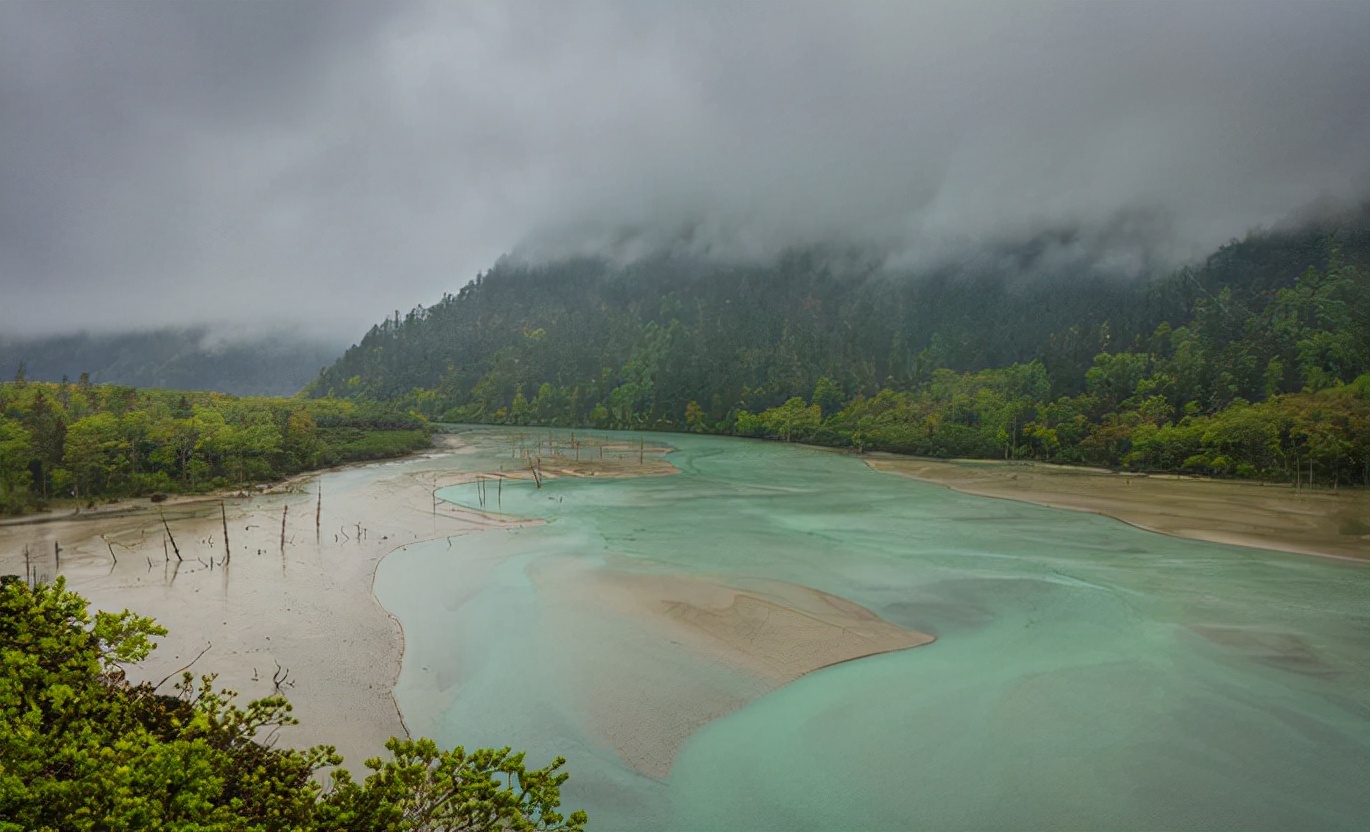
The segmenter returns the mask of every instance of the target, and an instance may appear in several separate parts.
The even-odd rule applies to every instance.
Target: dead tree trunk
[[[164,527],[168,540],[170,540],[171,546],[179,562],[184,560],[175,541],[174,536],[170,531],[169,526],[162,511],[159,506],[159,516]]]
[[[223,562],[226,567],[231,559],[231,547],[229,537],[229,533],[226,518],[226,510],[223,500],[220,501],[221,513],[221,517],[223,528],[225,544],[225,557]]]

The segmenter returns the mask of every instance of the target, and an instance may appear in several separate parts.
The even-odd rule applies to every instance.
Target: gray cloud
[[[1320,199],[1354,200],[1370,190],[1370,4],[586,3],[524,4],[0,3],[0,330],[17,333],[214,320],[242,328],[286,324],[320,332],[355,332],[391,310],[433,300],[515,248],[532,257],[599,250],[627,256],[666,244],[723,257],[760,256],[799,242],[832,241],[876,245],[901,264],[1051,232],[1064,250],[1121,243],[1109,256],[1125,268],[1191,254]]]

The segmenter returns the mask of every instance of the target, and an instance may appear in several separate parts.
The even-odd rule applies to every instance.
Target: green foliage
[[[1044,459],[1062,462],[1287,479],[1309,476],[1326,483],[1362,483],[1368,480],[1354,426],[1364,418],[1364,400],[1340,393],[1370,368],[1370,214],[1370,207],[1338,225],[1256,234],[1223,247],[1200,266],[1151,279],[1117,280],[1083,268],[1031,275],[1032,247],[942,271],[897,275],[821,249],[789,254],[768,265],[719,266],[666,255],[625,266],[589,259],[530,267],[506,261],[438,304],[379,325],[311,385],[311,394],[387,400],[436,418],[509,424],[716,432],[928,455]]]
[[[29,454],[32,443],[32,436],[21,423],[0,417],[0,514],[19,512],[28,498],[29,475],[28,470]]]
[[[187,393],[84,384],[50,384],[31,382],[0,384],[0,513],[15,513],[41,506],[52,497],[72,497],[84,502],[105,497],[140,496],[158,492],[192,491],[277,479],[300,471],[352,461],[400,455],[429,445],[427,421],[390,406],[352,400],[243,398],[214,393]]]
[[[809,405],[801,398],[796,396],[776,407],[770,408],[755,417],[745,411],[737,413],[738,430],[748,435],[763,435],[790,441],[803,441],[810,438],[821,425],[822,418],[820,405]]]
[[[811,402],[820,407],[822,417],[827,418],[841,408],[845,402],[845,398],[839,385],[832,379],[827,376],[821,376],[815,386]]]
[[[385,744],[393,759],[370,758],[365,765],[373,772],[360,785],[343,770],[334,775],[333,789],[319,813],[323,828],[370,830],[505,830],[527,832],[534,830],[582,830],[587,822],[585,812],[559,813],[559,789],[569,776],[559,770],[566,762],[559,757],[543,769],[527,769],[523,753],[512,753],[510,748],[476,750],[468,754],[462,746],[443,752],[431,739],[403,740],[394,737]]]
[[[171,829],[226,830],[581,830],[587,822],[584,813],[559,814],[562,758],[541,769],[529,769],[510,748],[442,751],[430,740],[390,740],[391,760],[367,760],[371,775],[359,784],[343,769],[334,770],[326,788],[316,773],[342,763],[331,747],[277,748],[259,739],[277,727],[294,723],[289,703],[277,695],[237,706],[233,692],[214,688],[214,677],[183,675],[172,696],[159,693],[152,685],[126,682],[126,667],[145,659],[165,632],[150,619],[127,612],[88,614],[85,600],[58,583],[31,587],[11,577],[0,580],[0,657],[7,672],[0,679],[0,832],[27,830]]]
[[[320,429],[317,437],[323,448],[316,456],[318,462],[328,466],[350,461],[394,457],[425,448],[431,445],[427,430],[371,430],[356,428],[335,427]]]

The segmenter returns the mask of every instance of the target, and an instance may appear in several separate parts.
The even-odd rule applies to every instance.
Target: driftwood
[[[187,664],[169,674],[152,687],[154,691],[174,676],[187,670],[212,647],[212,642],[208,642],[204,648]]]
[[[283,687],[294,687],[294,682],[289,679],[289,670],[281,666],[277,660],[276,665],[276,670],[272,678],[274,688],[277,692],[281,692]]]

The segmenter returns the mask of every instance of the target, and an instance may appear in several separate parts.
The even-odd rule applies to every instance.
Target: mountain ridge
[[[294,337],[286,333],[233,337],[219,337],[207,325],[112,333],[81,333],[21,338],[0,338],[0,372],[11,378],[21,375],[35,381],[75,380],[85,374],[92,383],[111,383],[144,388],[210,390],[238,395],[293,396],[340,353],[340,345]]]

